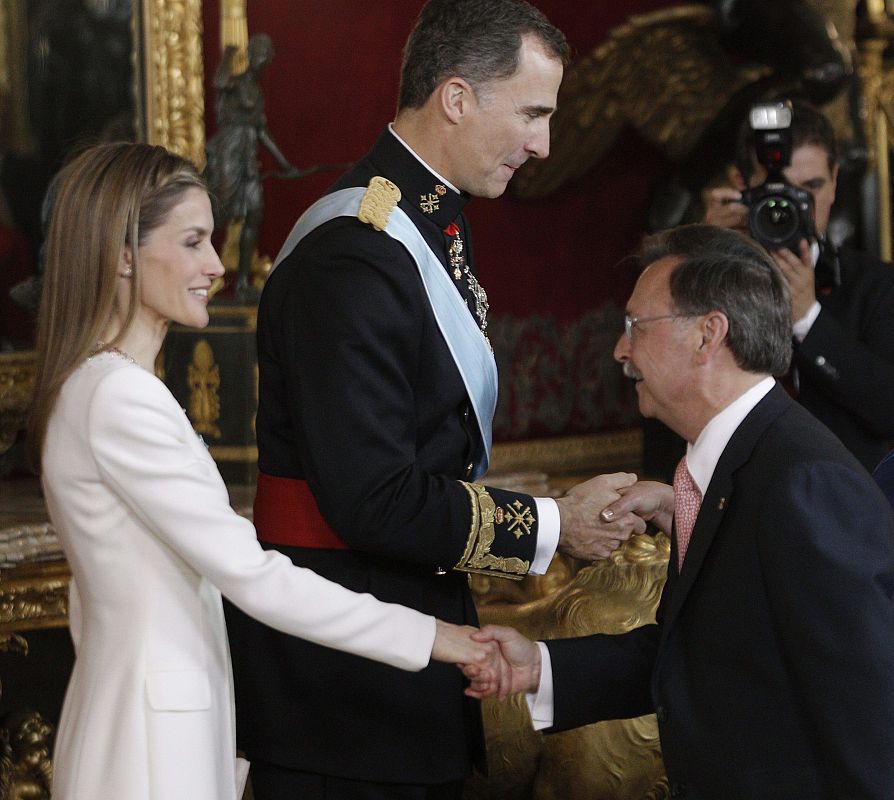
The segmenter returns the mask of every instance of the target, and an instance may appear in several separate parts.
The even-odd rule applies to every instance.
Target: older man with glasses
[[[789,293],[783,276],[764,251],[741,233],[697,224],[647,238],[641,253],[645,269],[633,292],[614,355],[634,381],[642,414],[658,418],[688,442],[672,487],[640,483],[602,513],[605,518],[634,511],[672,535],[671,557],[656,622],[626,633],[532,643],[510,628],[487,626],[477,636],[501,642],[505,678],[500,687],[476,686],[479,696],[527,691],[534,726],[551,733],[597,721],[655,713],[672,797],[697,799],[890,798],[894,777],[894,521],[889,505],[858,462],[829,430],[796,403],[771,376],[784,373],[791,356]]]

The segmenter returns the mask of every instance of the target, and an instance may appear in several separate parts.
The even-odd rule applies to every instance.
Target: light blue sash
[[[384,232],[403,244],[415,261],[438,325],[462,378],[473,408],[482,440],[474,450],[472,479],[476,480],[487,471],[490,461],[492,442],[492,421],[496,406],[498,385],[497,368],[489,345],[443,266],[428,246],[421,234],[403,210],[395,206],[390,215]],[[356,217],[366,188],[356,187],[337,191],[321,198],[298,219],[275,260],[274,268],[289,255],[303,237],[327,221],[340,216]]]

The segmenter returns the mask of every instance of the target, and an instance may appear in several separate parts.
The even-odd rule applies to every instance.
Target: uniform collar
[[[458,191],[432,169],[404,142],[389,127],[378,139],[371,153],[371,158],[377,169],[381,169],[381,174],[397,185],[401,192],[402,200],[440,228],[445,228],[457,218],[470,198],[468,194]]]

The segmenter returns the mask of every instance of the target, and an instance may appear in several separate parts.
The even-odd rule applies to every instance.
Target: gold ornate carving
[[[19,432],[23,427],[33,389],[35,375],[33,353],[8,353],[0,354],[0,454],[5,453],[14,443]]]
[[[4,581],[0,586],[0,633],[11,633],[15,631],[61,627],[67,625],[69,569],[66,563],[62,561],[16,568],[15,581]]]
[[[54,727],[43,720],[37,711],[13,714],[7,721],[8,729],[3,729],[0,746],[0,797],[4,800],[50,800],[53,770],[50,755],[50,742]]]
[[[501,557],[491,554],[490,549],[495,539],[496,505],[485,487],[477,484],[461,482],[469,494],[472,514],[469,538],[463,555],[454,568],[459,571],[471,573],[480,573],[517,580],[526,575],[530,567],[530,562],[514,557]]]
[[[465,798],[532,797],[538,800],[558,800],[566,798],[612,798],[616,800],[639,800],[669,797],[654,716],[604,722],[546,737],[532,730],[524,699],[519,695],[506,701],[485,701],[483,709],[489,759],[489,777],[474,776],[466,785]],[[532,639],[559,638],[599,633],[620,633],[653,621],[664,580],[670,547],[667,536],[635,536],[609,558],[581,569],[569,583],[546,597],[522,604],[481,604],[476,596],[481,622],[512,625]]]
[[[193,348],[193,360],[187,371],[187,382],[189,389],[189,416],[197,433],[207,434],[216,438],[221,437],[221,431],[217,424],[220,417],[220,375],[219,366],[215,363],[213,351],[207,340],[201,338]]]
[[[202,168],[205,162],[204,107],[201,10],[201,0],[143,0],[144,57],[143,63],[146,79],[145,113],[146,121],[146,138],[150,143],[163,145],[174,152],[189,158]]]
[[[377,230],[382,231],[387,225],[388,219],[393,209],[401,197],[400,189],[392,182],[380,176],[374,176],[369,182],[367,190],[362,199],[358,213],[358,219],[362,222],[370,224]]]

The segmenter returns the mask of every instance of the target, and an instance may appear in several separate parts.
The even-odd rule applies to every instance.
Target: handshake
[[[560,516],[559,550],[570,556],[589,561],[607,557],[633,534],[643,533],[649,522],[670,536],[674,507],[674,495],[671,487],[657,482],[637,481],[636,476],[626,472],[598,476],[574,487],[563,497],[557,500]],[[432,655],[434,660],[456,663],[471,683],[464,692],[474,698],[503,697],[520,692],[537,690],[540,679],[541,655],[537,645],[512,628],[488,624],[479,630],[468,626],[456,626],[440,621]]]

